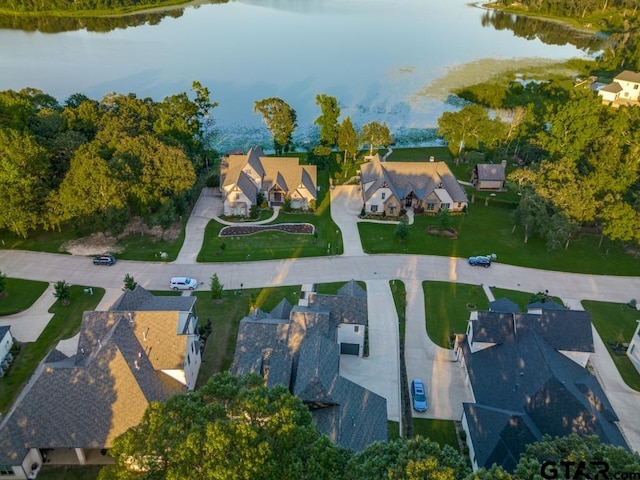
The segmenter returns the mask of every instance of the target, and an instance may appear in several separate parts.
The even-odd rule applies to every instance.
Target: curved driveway
[[[357,198],[357,187],[337,187],[332,193],[332,216],[342,230],[346,255],[337,256],[255,262],[195,264],[206,222],[215,215],[208,191],[203,193],[188,223],[185,243],[176,261],[172,263],[121,261],[110,267],[95,267],[87,257],[0,249],[0,271],[11,277],[54,282],[63,278],[70,283],[120,289],[125,273],[131,273],[138,283],[148,289],[166,289],[171,276],[188,276],[199,279],[204,289],[214,271],[227,289],[252,288],[270,286],[347,281],[353,278],[366,281],[370,292],[369,301],[371,355],[359,365],[356,359],[341,360],[341,371],[345,376],[388,398],[389,419],[399,419],[397,319],[388,288],[388,280],[399,279],[405,282],[407,293],[406,357],[408,377],[421,376],[428,382],[430,406],[428,417],[460,420],[463,401],[471,401],[471,393],[464,384],[462,368],[451,357],[451,352],[433,345],[426,333],[422,281],[427,280],[481,284],[528,292],[547,291],[576,306],[583,299],[625,303],[640,295],[640,277],[618,277],[546,271],[494,263],[490,269],[470,267],[465,259],[414,255],[366,255],[362,251],[356,225],[358,212],[352,212]],[[619,375],[599,338],[595,334],[596,352],[593,358],[596,371],[620,418],[623,430],[631,446],[637,451],[640,447],[640,425],[635,418],[640,410],[640,395],[622,384]]]

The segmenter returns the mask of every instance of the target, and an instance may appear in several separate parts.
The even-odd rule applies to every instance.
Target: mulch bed
[[[251,225],[244,226],[240,225],[236,226],[227,226],[222,229],[219,234],[220,237],[239,236],[250,235],[261,232],[273,230],[294,234],[313,234],[314,230],[314,225],[309,223],[295,223],[291,224],[260,225],[249,226]]]

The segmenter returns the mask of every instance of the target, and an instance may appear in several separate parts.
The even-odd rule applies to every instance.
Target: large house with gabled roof
[[[134,291],[126,290],[108,311],[93,311],[84,313],[74,352],[54,349],[37,368],[28,384],[10,411],[0,422],[0,477],[5,478],[33,479],[44,462],[64,464],[104,464],[114,461],[105,454],[115,438],[140,421],[150,402],[167,400],[171,395],[194,388],[201,359],[201,352],[195,307],[195,297],[154,296],[139,285]]]
[[[436,213],[444,209],[454,212],[462,212],[468,207],[468,200],[465,192],[445,162],[382,162],[378,154],[368,157],[370,161],[362,165],[360,171],[360,183],[363,199],[365,214],[382,214],[394,216],[400,215],[401,211],[412,209],[416,212]]]
[[[367,322],[367,304],[366,293],[356,282],[352,281],[338,290],[336,295],[317,294],[313,289],[304,288],[298,305],[291,305],[285,298],[269,313],[257,309],[240,321],[234,360],[230,371],[237,376],[252,372],[259,373],[264,379],[267,386],[283,385],[307,405],[319,430],[340,446],[355,451],[361,451],[374,441],[387,441],[387,410],[386,399],[340,375],[340,354],[361,355]]]
[[[547,434],[553,437],[573,434],[598,436],[602,442],[629,448],[617,424],[618,418],[597,379],[585,368],[590,355],[594,351],[591,321],[588,312],[551,308],[541,308],[535,313],[515,313],[502,311],[472,312],[466,333],[457,339],[458,356],[466,374],[466,383],[470,385],[474,401],[463,405],[462,425],[467,434],[466,440],[473,469],[489,468],[496,463],[511,472],[528,444],[539,441]]]
[[[289,198],[293,209],[307,210],[311,208],[317,199],[317,170],[315,165],[301,165],[298,158],[288,157],[267,157],[259,146],[249,149],[247,154],[232,153],[222,159],[220,171],[220,188],[223,198],[223,209],[225,215],[234,216],[248,216],[252,206],[257,204],[259,194],[262,194],[270,207],[282,205],[285,199]]]

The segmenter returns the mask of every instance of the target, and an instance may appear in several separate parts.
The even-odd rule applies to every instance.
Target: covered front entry
[[[340,346],[340,353],[343,354],[359,356],[359,350],[360,346],[359,344],[351,343],[341,343]]]
[[[414,200],[417,198],[416,195],[412,192],[405,197],[404,202],[404,206],[407,207],[413,207],[414,205]]]
[[[270,206],[278,206],[283,204],[285,198],[286,192],[276,185],[269,192],[269,202]]]

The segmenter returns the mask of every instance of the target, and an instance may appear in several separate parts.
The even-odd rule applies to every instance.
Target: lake
[[[153,22],[98,33],[89,29],[51,33],[0,28],[0,90],[34,87],[63,100],[76,91],[97,99],[112,91],[159,99],[180,91],[188,91],[194,79],[210,89],[212,99],[221,104],[213,112],[218,132],[218,149],[246,148],[255,143],[271,146],[268,133],[253,110],[254,101],[273,96],[282,98],[296,110],[298,117],[297,145],[303,146],[316,134],[312,124],[319,113],[314,97],[321,92],[337,97],[344,116],[350,115],[356,126],[371,120],[387,122],[400,144],[424,144],[433,139],[433,128],[443,111],[459,108],[447,100],[449,88],[481,81],[506,69],[593,56],[598,47],[590,38],[577,36],[560,25],[491,12],[460,0],[240,0],[186,8]]]

